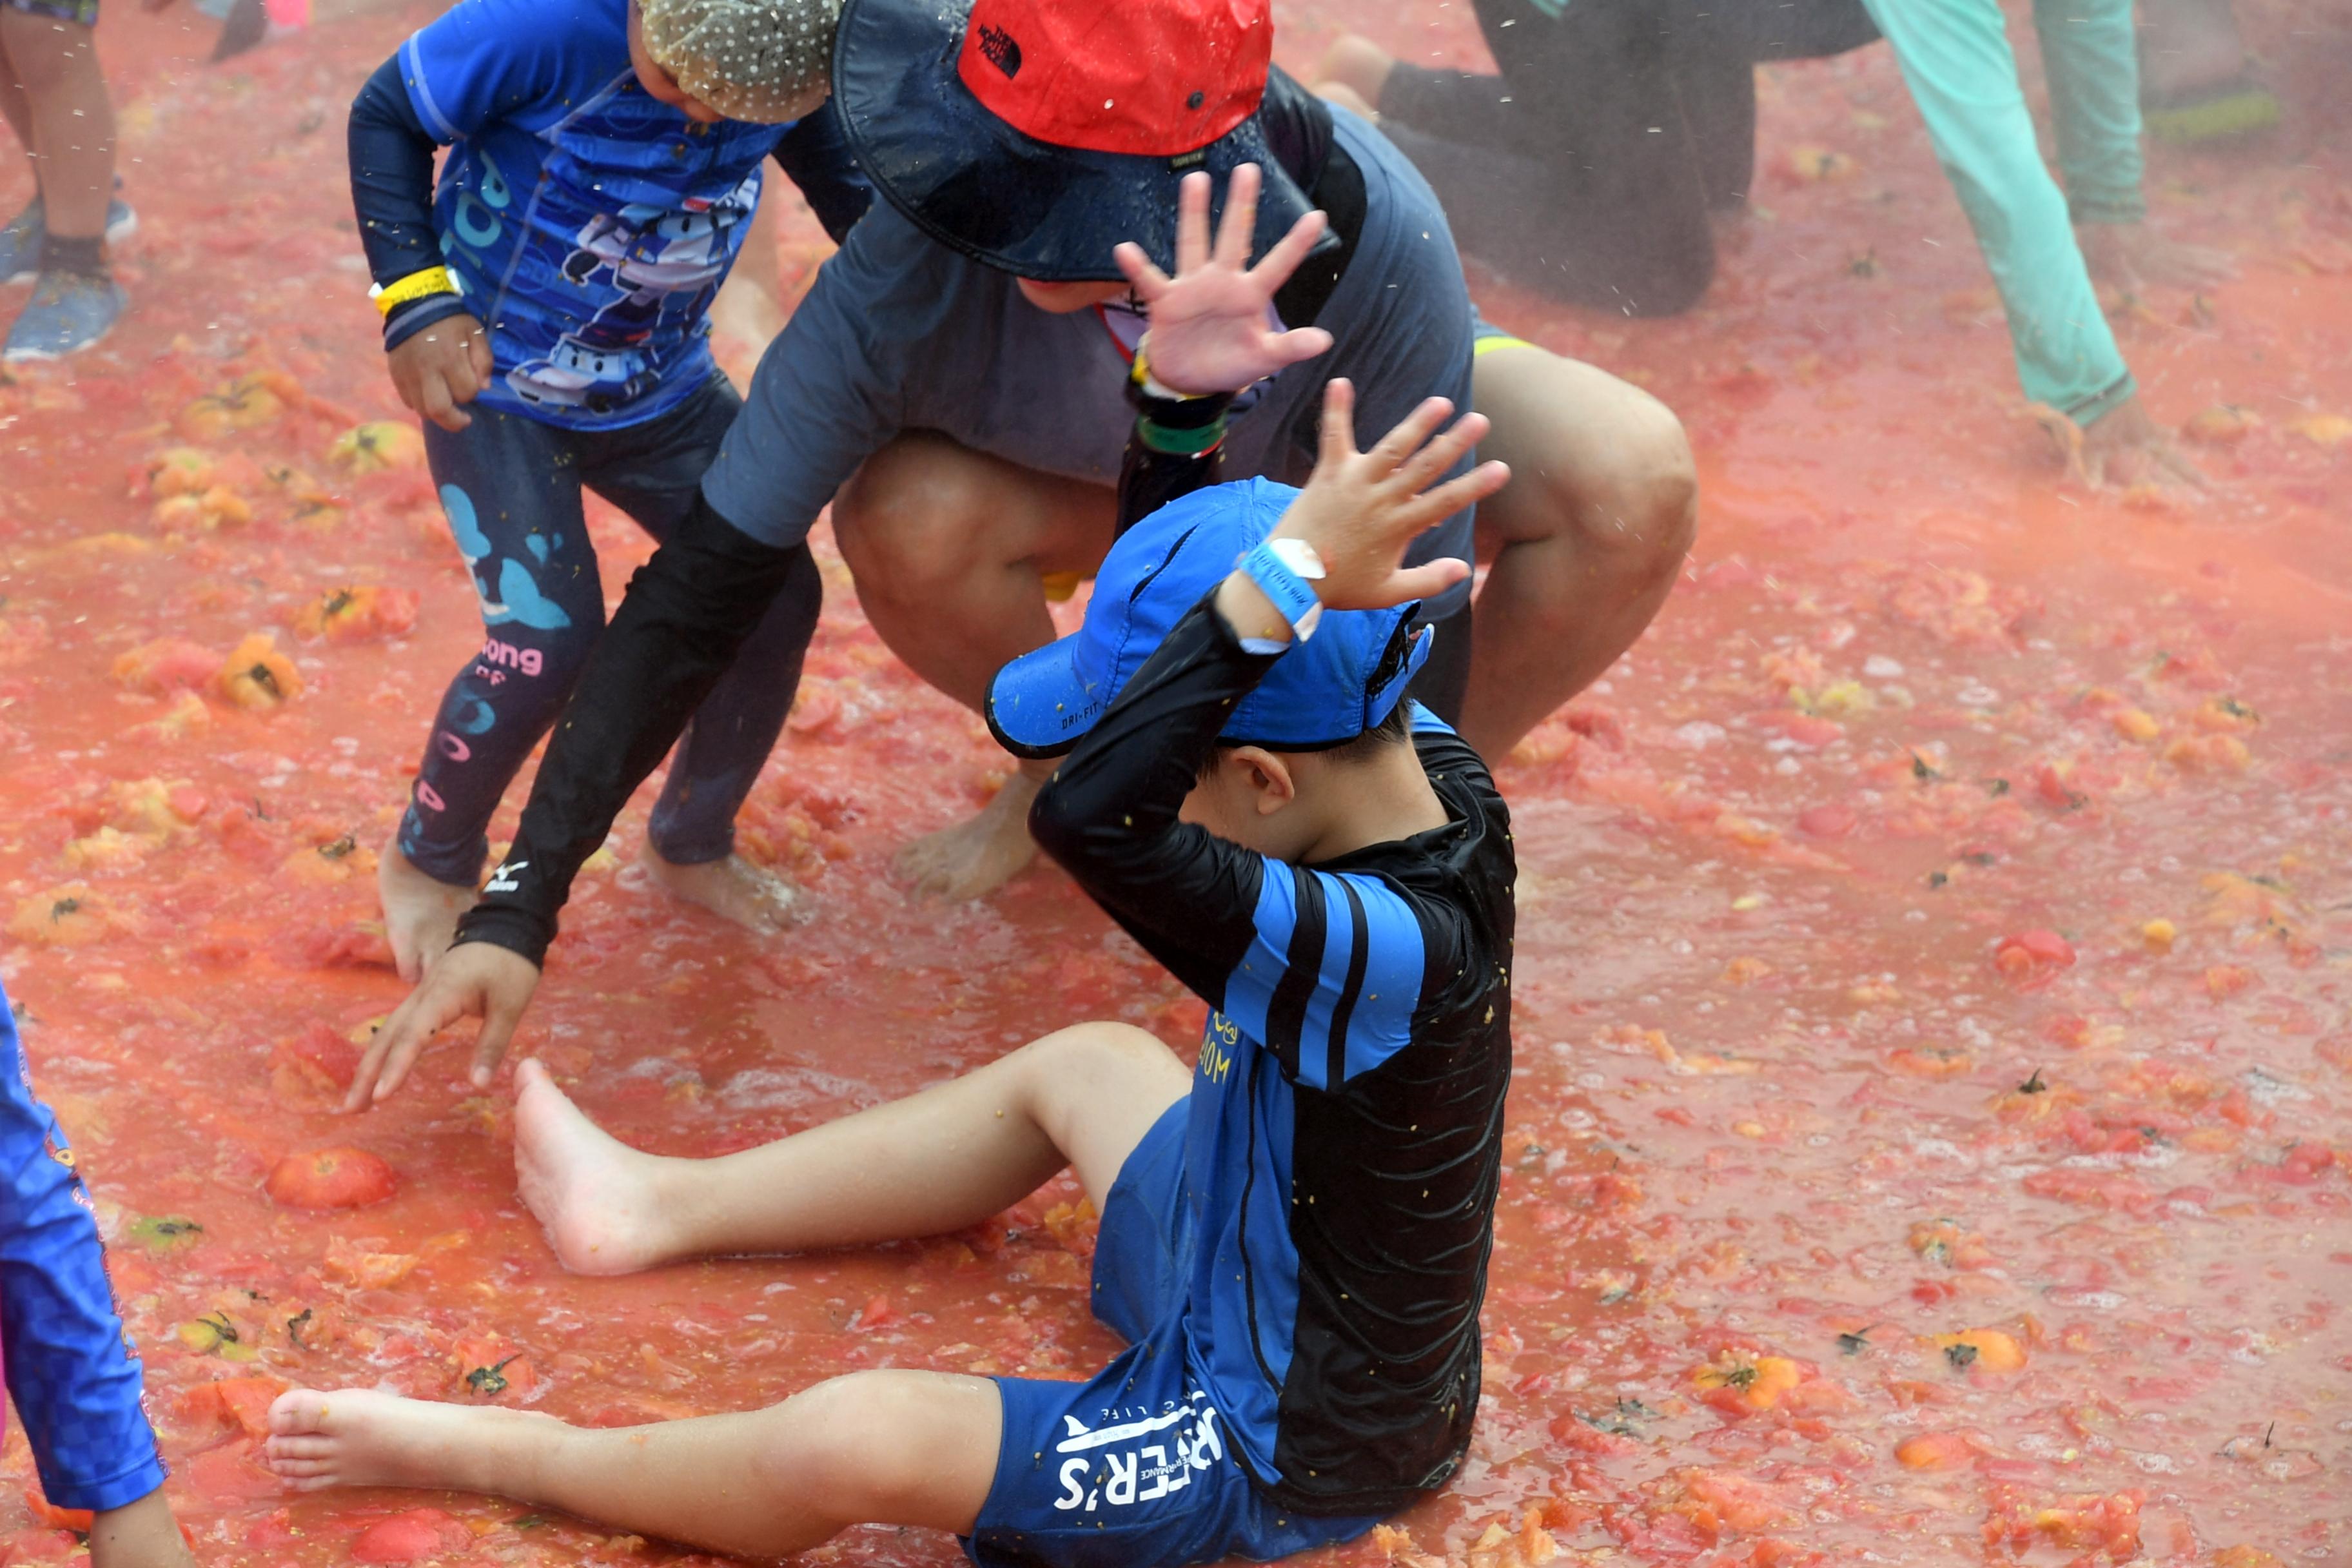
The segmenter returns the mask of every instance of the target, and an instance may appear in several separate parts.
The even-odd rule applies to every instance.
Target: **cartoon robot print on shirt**
[[[675,306],[688,318],[697,315],[715,293],[732,258],[734,229],[751,220],[760,194],[760,175],[756,169],[728,193],[716,198],[688,197],[675,208],[632,204],[614,213],[595,215],[582,228],[561,269],[570,282],[585,286],[607,272],[615,293],[580,329],[564,334],[545,357],[526,362],[508,374],[508,384],[520,398],[537,405],[604,413],[635,400],[657,382],[661,366],[649,342],[665,312]]]

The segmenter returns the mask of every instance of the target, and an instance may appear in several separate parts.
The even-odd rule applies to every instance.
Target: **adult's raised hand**
[[[1309,253],[1327,225],[1321,211],[1306,214],[1254,268],[1249,265],[1262,174],[1255,164],[1242,164],[1231,174],[1223,219],[1211,246],[1209,213],[1212,181],[1205,172],[1187,175],[1180,188],[1176,275],[1169,277],[1134,243],[1119,245],[1114,257],[1151,320],[1143,350],[1151,379],[1172,391],[1188,395],[1237,392],[1291,365],[1327,352],[1333,342],[1329,331],[1311,326],[1276,331],[1271,311],[1272,300]]]

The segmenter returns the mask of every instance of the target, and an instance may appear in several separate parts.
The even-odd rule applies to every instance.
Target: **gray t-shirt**
[[[926,429],[1024,467],[1109,487],[1116,485],[1134,416],[1123,394],[1129,362],[1104,317],[1092,310],[1055,316],[1028,304],[1013,279],[929,239],[887,205],[877,202],[832,258],[759,365],[745,405],[703,483],[711,506],[747,535],[778,546],[797,543],[860,463],[902,431]],[[1315,323],[1333,332],[1334,348],[1260,384],[1232,419],[1222,476],[1303,482],[1312,468],[1322,388],[1335,375],[1355,382],[1359,442],[1370,443],[1433,394],[1471,408],[1473,314],[1453,241],[1435,197],[1412,165],[1361,119],[1334,109],[1335,138],[1362,171],[1367,213],[1353,257]],[[1444,554],[1473,560],[1472,508],[1433,528],[1410,552],[1415,563]],[[1450,614],[1467,598],[1466,584],[1430,603],[1432,618]]]

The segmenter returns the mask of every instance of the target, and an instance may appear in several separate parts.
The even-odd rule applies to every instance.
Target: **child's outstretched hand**
[[[1437,481],[1483,438],[1490,426],[1486,416],[1472,412],[1439,433],[1454,408],[1446,398],[1429,398],[1366,452],[1358,452],[1352,428],[1353,388],[1346,380],[1333,380],[1326,390],[1318,464],[1307,485],[1274,531],[1273,537],[1303,539],[1321,558],[1327,575],[1313,584],[1320,603],[1333,611],[1381,608],[1435,595],[1470,575],[1470,563],[1449,556],[1410,569],[1401,565],[1404,552],[1423,532],[1459,510],[1500,489],[1510,477],[1506,464],[1491,460],[1442,485]]]
[[[459,431],[470,425],[470,416],[457,405],[469,402],[488,384],[494,366],[488,337],[477,317],[462,311],[442,318],[405,339],[388,353],[389,368],[395,388],[406,407],[447,430]]]
[[[1310,327],[1275,331],[1268,325],[1271,301],[1320,237],[1327,219],[1320,211],[1306,214],[1254,269],[1249,266],[1261,173],[1255,163],[1235,167],[1229,183],[1226,209],[1212,251],[1209,236],[1210,176],[1204,172],[1187,175],[1180,186],[1177,273],[1171,280],[1133,243],[1120,244],[1113,254],[1137,297],[1150,311],[1146,357],[1151,376],[1169,389],[1192,395],[1237,392],[1288,366],[1328,351],[1333,342],[1328,331]]]

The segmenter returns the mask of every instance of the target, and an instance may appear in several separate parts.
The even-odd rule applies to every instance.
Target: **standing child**
[[[110,332],[128,303],[108,266],[106,246],[128,237],[137,225],[131,208],[114,196],[115,130],[111,106],[93,41],[100,0],[0,0],[0,112],[26,152],[36,178],[33,202],[0,229],[0,283],[34,279],[34,294],[9,331],[1,354],[8,363],[59,358],[90,347]],[[144,9],[160,10],[170,0],[141,0]]]
[[[192,1560],[163,1491],[165,1471],[142,1406],[142,1366],[114,1305],[92,1204],[54,1117],[33,1095],[29,1068],[5,990],[0,990],[0,1349],[8,1393],[27,1432],[44,1497],[58,1510],[85,1510],[91,1568],[187,1568]]]
[[[1364,456],[1353,449],[1349,384],[1334,380],[1322,414],[1320,461],[1304,492],[1262,479],[1195,491],[1151,513],[1110,548],[1080,630],[1004,667],[990,692],[991,726],[1024,755],[1069,754],[1034,805],[1037,839],[1118,922],[1214,1008],[1193,1070],[1141,1030],[1103,1022],[1061,1030],[950,1084],[752,1151],[707,1161],[657,1159],[626,1149],[589,1124],[535,1062],[521,1067],[516,1125],[520,1190],[571,1268],[615,1274],[688,1257],[866,1245],[972,1226],[1072,1164],[1101,1213],[1093,1305],[1130,1347],[1084,1383],[870,1370],[831,1380],[771,1409],[600,1432],[518,1412],[411,1401],[366,1391],[289,1392],[272,1409],[271,1464],[299,1486],[389,1484],[493,1491],[742,1556],[787,1556],[863,1521],[950,1530],[990,1568],[1164,1568],[1237,1555],[1263,1561],[1352,1538],[1447,1481],[1466,1448],[1480,1394],[1479,1326],[1507,1082],[1514,866],[1507,816],[1478,756],[1404,696],[1430,646],[1410,606],[1467,574],[1458,559],[1400,568],[1414,537],[1506,478],[1492,463],[1441,485],[1486,428],[1475,414],[1432,441],[1449,406],[1433,398]],[[1150,452],[1121,489],[1157,495],[1205,477],[1227,399],[1161,395],[1201,384],[1168,310],[1140,388]]]
[[[441,952],[479,879],[488,821],[503,792],[562,707],[604,623],[604,595],[582,508],[584,486],[618,506],[658,540],[682,519],[740,404],[709,353],[707,310],[741,246],[771,153],[791,172],[836,235],[863,211],[864,196],[825,116],[835,0],[463,0],[379,68],[353,104],[350,137],[353,192],[395,387],[425,424],[427,458],[453,533],[473,573],[488,638],[443,698],[409,805],[379,874],[390,936],[403,977],[413,979]],[[793,584],[698,715],[654,815],[645,867],[671,892],[756,929],[773,928],[793,892],[731,856],[733,817],[781,729],[822,593],[814,561],[803,554]],[[434,197],[436,146],[452,146]]]

